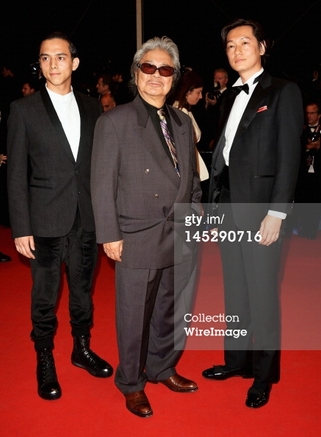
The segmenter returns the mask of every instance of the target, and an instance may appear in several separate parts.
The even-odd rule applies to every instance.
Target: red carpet
[[[204,345],[187,343],[190,350],[185,351],[177,370],[183,375],[197,381],[200,391],[190,394],[179,394],[168,391],[165,386],[148,384],[145,389],[154,410],[153,418],[142,419],[130,414],[125,408],[123,396],[114,385],[113,379],[97,379],[69,363],[72,344],[68,319],[68,302],[67,289],[64,282],[58,311],[59,327],[55,341],[56,347],[54,352],[59,379],[63,392],[62,399],[55,401],[45,401],[38,397],[36,390],[35,371],[36,361],[32,343],[29,338],[31,327],[29,316],[31,279],[28,262],[19,257],[10,238],[10,230],[0,228],[0,250],[12,257],[12,262],[0,264],[1,303],[0,312],[2,331],[1,343],[0,376],[1,397],[0,402],[0,436],[5,437],[73,437],[77,436],[142,437],[210,437],[214,436],[261,437],[290,436],[294,437],[317,436],[321,435],[320,413],[321,409],[321,375],[320,370],[321,350],[287,350],[282,353],[282,367],[281,382],[273,388],[269,404],[258,410],[252,410],[245,407],[244,403],[249,381],[237,378],[222,382],[209,381],[201,377],[201,372],[206,368],[222,362],[222,352],[218,350],[198,350]],[[319,312],[321,307],[321,235],[316,241],[310,241],[292,237],[287,243],[288,258],[284,266],[282,290],[283,328],[287,330],[285,342],[294,349],[314,349],[320,340]],[[95,311],[95,325],[92,331],[92,347],[116,368],[117,362],[117,352],[114,322],[114,304],[113,267],[105,257],[101,255],[97,276],[94,295]],[[204,312],[204,302],[208,303],[206,314],[217,314],[222,295],[219,256],[216,246],[205,247],[202,257],[199,296],[205,293],[194,313]]]

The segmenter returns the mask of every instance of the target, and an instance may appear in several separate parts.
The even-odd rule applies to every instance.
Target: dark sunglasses
[[[175,69],[172,67],[167,65],[159,67],[156,67],[155,65],[148,63],[144,63],[140,64],[137,64],[137,66],[143,73],[148,74],[153,74],[158,70],[160,75],[166,77],[172,76],[174,73]]]

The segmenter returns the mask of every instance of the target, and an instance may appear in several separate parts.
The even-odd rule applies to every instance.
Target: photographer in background
[[[198,145],[199,150],[213,150],[215,146],[218,129],[218,125],[219,121],[221,104],[224,93],[227,89],[228,77],[228,72],[222,68],[216,68],[213,73],[213,85],[205,95],[205,104],[200,108],[198,104],[196,108],[193,108],[193,113],[202,132],[202,138]]]
[[[313,101],[305,106],[306,125],[304,126],[301,139],[302,147],[301,163],[296,192],[296,203],[301,204],[297,207],[299,234],[301,236],[310,239],[316,239],[321,214],[321,170],[320,129],[321,110],[319,102]]]
[[[221,68],[219,68],[214,70],[213,77],[213,89],[206,93],[205,100],[205,107],[207,108],[211,106],[214,106],[221,103],[220,97],[221,97],[223,93],[227,90],[228,77],[228,73],[225,69]]]

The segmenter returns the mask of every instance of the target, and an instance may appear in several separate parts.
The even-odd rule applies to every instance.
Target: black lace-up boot
[[[110,377],[113,373],[113,369],[111,365],[101,358],[90,349],[90,335],[84,336],[74,337],[74,345],[71,357],[71,361],[74,365],[84,369],[88,371],[92,375],[98,377]]]
[[[41,398],[48,400],[53,400],[57,399],[61,397],[61,389],[57,377],[53,354],[51,348],[44,348],[44,349],[37,351],[37,371],[38,393]]]

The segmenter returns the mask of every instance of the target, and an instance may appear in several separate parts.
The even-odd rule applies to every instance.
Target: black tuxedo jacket
[[[287,212],[287,205],[292,202],[300,161],[300,139],[303,123],[303,108],[300,90],[296,84],[276,78],[270,76],[267,72],[263,72],[240,121],[230,152],[229,165],[229,175],[230,193],[235,224],[242,230],[258,230],[261,222],[269,209],[283,212]],[[222,152],[225,144],[225,127],[231,109],[235,99],[235,93],[230,90],[223,102],[220,125],[221,131],[217,145],[213,153],[209,194],[209,202],[213,202],[213,196],[217,187],[219,177],[225,164]]]
[[[76,162],[68,141],[48,93],[45,88],[33,95],[14,101],[11,105],[8,126],[8,186],[10,217],[13,237],[18,237],[32,235],[43,237],[59,237],[67,234],[72,227],[78,206],[83,226],[86,231],[95,231],[90,192],[90,173],[92,142],[95,123],[100,114],[99,102],[81,93],[74,92],[79,109],[81,120],[81,131],[78,155]]]

